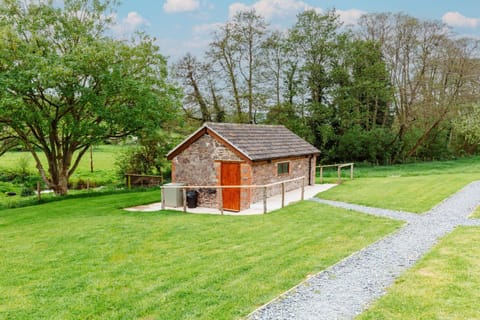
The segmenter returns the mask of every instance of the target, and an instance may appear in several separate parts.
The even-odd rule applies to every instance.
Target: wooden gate
[[[230,185],[241,185],[240,163],[228,162],[221,162],[221,186]],[[240,188],[223,188],[222,191],[223,209],[227,210],[236,211],[240,211]]]

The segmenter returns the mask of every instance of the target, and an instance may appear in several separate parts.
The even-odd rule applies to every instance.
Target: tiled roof
[[[296,156],[301,156],[315,154],[320,154],[319,150],[292,132],[282,125],[265,125],[243,124],[217,123],[206,122],[203,126],[211,130],[243,154],[252,161],[272,159]]]

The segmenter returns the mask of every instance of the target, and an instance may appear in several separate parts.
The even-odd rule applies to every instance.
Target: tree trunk
[[[197,101],[198,105],[199,104],[203,122],[211,121],[211,116],[204,98],[200,91],[198,84],[193,74],[193,72],[191,72],[187,75],[188,77],[191,85],[193,89],[193,95]]]
[[[44,180],[48,187],[52,189],[56,195],[60,195],[62,196],[68,194],[68,185],[70,174],[70,170],[71,163],[73,156],[73,151],[65,151],[65,155],[54,151],[49,153],[47,157],[48,165],[48,169],[50,176]],[[83,155],[88,148],[87,147],[80,151],[78,157],[84,156]],[[78,158],[74,166],[78,165],[79,160]]]
[[[51,186],[54,191],[56,195],[61,195],[61,196],[69,194],[68,193],[68,182],[69,178],[68,177],[68,173],[62,170],[59,175],[57,184]]]

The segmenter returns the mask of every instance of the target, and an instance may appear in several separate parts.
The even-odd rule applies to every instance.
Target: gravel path
[[[438,239],[450,232],[459,225],[480,226],[480,221],[467,218],[480,203],[480,180],[468,185],[458,192],[445,200],[425,214],[421,215],[362,206],[333,201],[317,199],[312,200],[334,206],[362,212],[369,214],[403,220],[407,222],[401,229],[352,255],[333,266],[313,276],[275,300],[252,313],[248,318],[257,320],[262,319],[352,319],[359,314],[372,302],[385,293],[385,289],[390,286],[397,277],[411,266],[437,243]]]

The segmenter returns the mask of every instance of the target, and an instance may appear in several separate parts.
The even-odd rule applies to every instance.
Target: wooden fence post
[[[87,191],[90,191],[90,182],[88,178],[86,184]]]
[[[94,170],[93,155],[93,147],[91,144],[90,149],[90,171],[92,174]]]
[[[131,189],[131,176],[129,175],[127,175],[127,185],[128,189]]]
[[[338,178],[337,183],[338,184],[342,183],[341,182],[341,166],[338,166],[337,171]]]
[[[301,200],[304,200],[305,186],[305,177],[302,177],[304,178],[300,181],[302,181],[301,194]]]
[[[37,181],[37,198],[39,202],[41,199],[41,192],[40,183],[41,182]]]
[[[352,163],[351,162],[350,169],[350,179],[353,180],[353,173],[354,167],[353,169],[354,164]]]
[[[267,212],[267,188],[265,185],[263,188],[263,202],[264,214],[268,213]]]
[[[219,193],[219,209],[221,213],[222,216],[224,214],[223,205],[223,188],[218,188],[220,189],[218,195]]]
[[[183,199],[183,210],[186,214],[187,211],[186,207],[187,209],[186,193],[186,188],[183,187],[182,189]]]
[[[284,181],[281,185],[282,192],[281,207],[283,208],[285,204],[285,183]]]
[[[161,189],[161,209],[164,210],[165,210],[166,203],[165,200],[165,187],[162,186]]]

